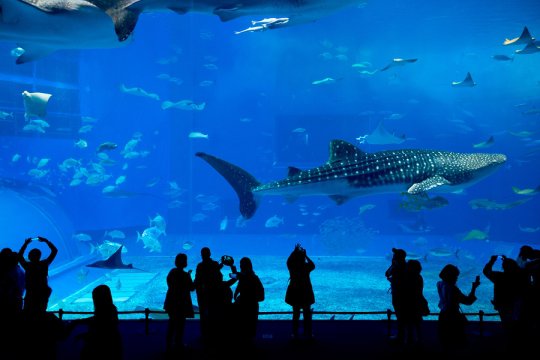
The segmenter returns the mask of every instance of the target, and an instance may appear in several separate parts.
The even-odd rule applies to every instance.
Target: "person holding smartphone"
[[[438,319],[438,330],[439,340],[446,349],[460,348],[467,345],[466,328],[468,320],[461,310],[460,305],[472,305],[477,299],[475,294],[476,290],[480,284],[480,277],[476,276],[475,280],[468,295],[466,295],[458,288],[457,283],[460,272],[457,266],[448,263],[441,271],[439,275],[441,280],[437,282],[437,287],[439,298],[439,307],[440,311]]]
[[[32,314],[45,312],[48,305],[48,301],[52,291],[48,284],[48,273],[49,267],[57,255],[58,250],[54,244],[44,237],[39,236],[36,238],[27,238],[18,253],[20,266],[25,270],[25,278],[26,290],[23,307],[23,312]],[[41,251],[37,248],[30,250],[28,254],[28,262],[23,255],[32,240],[36,240],[45,243],[51,251],[47,259],[41,260]]]
[[[292,324],[293,331],[292,335],[293,339],[299,339],[299,325],[300,313],[303,312],[303,328],[304,336],[308,339],[312,339],[312,314],[311,305],[315,303],[315,298],[310,277],[310,273],[315,269],[315,264],[307,255],[306,251],[300,244],[296,244],[294,249],[287,259],[287,266],[290,275],[289,282],[286,292],[285,298],[285,302],[292,306],[293,313]]]

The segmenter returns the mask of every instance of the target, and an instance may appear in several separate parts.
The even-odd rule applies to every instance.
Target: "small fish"
[[[291,131],[294,133],[303,133],[307,130],[305,128],[299,127],[301,128],[296,128],[293,130]]]
[[[11,161],[13,162],[17,162],[21,159],[21,155],[17,153],[15,154],[14,154]]]
[[[188,251],[193,248],[194,245],[193,242],[189,241],[187,241],[183,243],[182,248],[184,250]]]
[[[126,237],[125,233],[120,230],[112,230],[110,231],[106,231],[104,235],[104,237],[108,237],[114,240],[115,239],[125,239]]]
[[[228,217],[226,216],[221,220],[220,225],[220,231],[223,231],[227,229],[228,223]]]
[[[98,153],[107,150],[113,150],[117,148],[119,146],[115,143],[111,142],[104,142],[98,146],[97,151]]]
[[[463,240],[486,240],[490,237],[489,236],[487,232],[476,229],[474,229],[470,231],[463,237]]]
[[[115,184],[118,185],[119,185],[125,182],[126,178],[126,176],[122,175],[120,176],[115,180]]]
[[[522,227],[520,224],[519,226],[519,230],[523,232],[530,233],[534,233],[540,231],[540,227]]]
[[[10,51],[10,55],[17,58],[24,54],[25,52],[25,50],[24,49],[20,47],[16,47]]]
[[[361,206],[359,209],[359,215],[363,214],[363,213],[376,207],[376,205],[372,204],[368,204]]]
[[[336,80],[330,77],[326,77],[326,78],[320,80],[316,80],[311,83],[314,85],[331,84],[336,82]]]
[[[90,242],[92,241],[92,237],[88,234],[84,233],[76,233],[78,234],[73,234],[72,237],[75,240],[82,242]]]
[[[488,140],[475,144],[473,144],[473,147],[476,148],[486,148],[492,146],[494,143],[494,137],[492,136],[491,135],[488,139]]]
[[[281,224],[284,224],[284,217],[280,218],[276,215],[274,215],[266,220],[265,225],[266,228],[273,228],[277,227]]]
[[[514,59],[514,57],[513,56],[501,55],[494,55],[491,57],[495,60],[502,61],[513,61]]]
[[[74,143],[75,146],[79,148],[83,149],[88,147],[88,145],[87,141],[83,139],[80,139]]]
[[[208,134],[206,134],[199,132],[191,132],[188,134],[188,138],[197,139],[207,139],[209,138]]]
[[[83,125],[83,126],[79,128],[78,133],[86,133],[90,132],[93,128],[93,125],[89,124],[85,125]]]

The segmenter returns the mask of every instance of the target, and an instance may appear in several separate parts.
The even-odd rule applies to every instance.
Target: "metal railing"
[[[392,327],[392,318],[395,312],[388,308],[386,311],[313,311],[312,315],[350,315],[349,320],[353,320],[354,316],[359,315],[386,315],[387,327],[387,335],[390,336]],[[151,318],[151,314],[167,314],[166,311],[160,310],[153,310],[146,308],[143,310],[123,311],[119,311],[118,314],[121,315],[144,314],[145,328],[145,334],[148,335],[150,331],[149,330],[150,320],[156,320]],[[499,317],[498,313],[485,313],[482,309],[475,313],[463,313],[467,316],[478,316],[479,332],[480,336],[483,336],[484,332],[483,330],[486,317]],[[50,312],[57,314],[60,319],[63,319],[64,315],[93,315],[95,312],[71,311],[66,311],[62,309]],[[292,311],[264,311],[259,312],[259,316],[274,315],[292,315]],[[432,316],[438,316],[439,313],[430,313],[425,317]],[[195,314],[199,314],[197,311]],[[330,318],[328,321],[332,321]]]

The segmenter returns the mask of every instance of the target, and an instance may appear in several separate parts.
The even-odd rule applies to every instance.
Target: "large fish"
[[[292,201],[300,196],[317,195],[326,195],[339,205],[353,197],[381,193],[397,192],[401,193],[418,194],[432,190],[451,192],[467,187],[481,180],[492,173],[506,161],[506,156],[502,154],[474,153],[459,153],[446,151],[409,149],[395,150],[368,153],[343,140],[332,140],[329,147],[330,155],[326,164],[306,171],[290,166],[287,178],[263,184],[246,171],[217,157],[201,152],[194,154],[207,162],[226,179],[238,195],[240,202],[240,212],[244,218],[249,219],[255,214],[260,196],[265,195],[281,195]]]
[[[354,4],[360,4],[363,0],[242,0],[233,0],[229,1],[217,0],[88,0],[110,15],[113,20],[119,40],[127,38],[134,29],[139,15],[145,12],[173,11],[179,14],[185,14],[189,12],[193,12],[217,15],[223,22],[246,16],[269,16],[283,18],[288,18],[288,21],[280,23],[279,27],[314,21],[338,10]]]
[[[57,50],[66,49],[116,48],[128,43],[127,41],[119,42],[111,17],[91,2],[83,0],[0,0],[0,41],[12,41],[25,51],[15,61],[20,64],[41,58]]]

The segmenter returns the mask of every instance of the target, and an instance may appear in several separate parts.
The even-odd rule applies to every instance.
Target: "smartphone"
[[[34,237],[30,239],[33,241],[39,241],[39,237]]]
[[[480,282],[480,277],[478,274],[475,279],[475,282],[478,282],[476,283]]]
[[[230,273],[229,276],[231,279],[236,279],[237,278],[237,274],[233,273]]]

